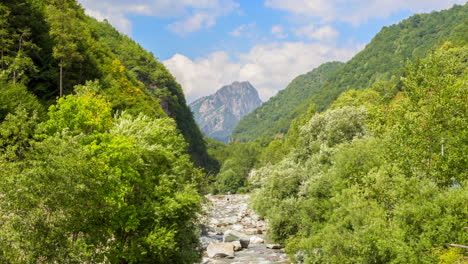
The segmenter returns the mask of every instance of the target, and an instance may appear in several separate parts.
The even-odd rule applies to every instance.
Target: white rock
[[[202,260],[201,264],[207,264],[211,263],[211,260],[209,258],[205,258],[205,256]]]
[[[261,231],[256,228],[247,228],[249,229],[244,229],[243,232],[248,235],[252,235],[261,234]]]
[[[266,247],[270,249],[281,249],[282,247],[281,245],[277,244],[267,244]]]
[[[238,241],[240,242],[243,248],[247,248],[250,242],[250,237],[249,237],[244,234],[234,230],[229,230],[225,232],[223,238],[223,242],[227,242]]]
[[[234,247],[234,251],[238,251],[242,250],[242,246],[240,242],[241,241],[234,241],[232,242],[228,242],[228,244],[232,244]]]
[[[253,236],[251,237],[250,238],[250,243],[253,244],[262,244],[264,243],[264,239],[261,238],[257,236]]]
[[[199,239],[201,244],[204,250],[205,249],[207,248],[209,244],[214,243],[218,243],[219,241],[215,238],[205,236],[201,236]]]
[[[242,226],[244,225],[236,224],[232,226],[232,229],[236,231],[240,231],[243,230],[244,227]]]
[[[211,258],[233,258],[234,256],[234,247],[232,244],[222,243],[211,243],[207,248],[207,255]]]

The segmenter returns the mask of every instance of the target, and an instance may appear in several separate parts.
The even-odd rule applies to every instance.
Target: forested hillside
[[[343,92],[352,89],[358,90],[371,87],[374,83],[387,82],[384,86],[391,90],[393,85],[398,89],[397,84],[404,71],[404,67],[407,61],[422,57],[437,44],[440,44],[447,40],[466,40],[468,36],[468,4],[461,6],[455,6],[450,9],[428,14],[418,14],[404,20],[398,24],[383,28],[364,49],[344,65],[331,74],[324,83],[316,87],[308,92],[306,101],[308,105],[315,104],[320,112],[324,110]],[[250,141],[258,139],[264,144],[269,142],[276,137],[280,137],[287,131],[289,122],[279,117],[285,116],[289,113],[302,113],[308,108],[301,105],[299,109],[291,112],[290,108],[282,108],[292,99],[281,94],[272,98],[263,107],[241,120],[233,133],[233,139],[239,141]],[[296,86],[295,79],[282,93],[287,94],[287,90]],[[266,111],[269,105],[278,107],[282,111],[274,110]],[[304,88],[313,87],[306,84],[300,83]],[[264,121],[265,116],[273,116]],[[265,110],[264,114],[259,112]]]
[[[200,132],[185,101],[181,87],[163,65],[131,39],[121,34],[106,22],[98,22],[94,19],[85,15],[83,9],[74,1],[57,0],[45,1],[17,1],[9,0],[2,2],[1,39],[3,76],[13,82],[21,82],[46,106],[52,103],[61,92],[65,95],[72,93],[74,85],[83,84],[89,80],[98,80],[112,99],[114,110],[145,111],[155,114],[161,107],[168,116],[176,120],[177,126],[189,144],[189,152],[197,166],[206,167],[210,161]],[[139,96],[129,91],[112,91],[111,87],[118,78],[117,74],[128,80],[125,85],[132,85],[141,90],[143,95]]]
[[[280,91],[261,106],[248,115],[241,119],[232,134],[232,139],[236,141],[251,141],[257,138],[263,143],[272,141],[276,137],[280,137],[286,133],[290,125],[292,120],[305,112],[311,103],[308,98],[323,86],[326,80],[337,70],[344,64],[336,61],[331,63],[326,63],[306,74],[298,76],[290,83],[286,89]]]
[[[447,42],[424,58],[407,64],[401,84],[403,89],[390,99],[383,89],[371,88],[359,91],[354,90],[341,94],[329,109],[321,113],[310,112],[294,122],[285,140],[269,146],[264,152],[271,156],[282,157],[259,168],[248,180],[252,188],[256,188],[253,207],[270,221],[270,235],[275,241],[284,244],[293,261],[304,263],[464,263],[463,250],[446,246],[451,243],[467,245],[468,233],[464,229],[468,215],[467,163],[466,154],[468,150],[468,46],[462,41],[457,44]]]
[[[119,33],[110,24],[87,17],[75,0],[9,0],[0,2],[0,173],[0,263],[192,263],[199,259],[199,243],[195,226],[201,209],[201,196],[205,175],[195,167],[208,165],[209,161],[204,141],[185,102],[181,87],[161,63],[129,38]]]
[[[227,144],[202,136],[186,103],[182,89],[171,74],[152,54],[112,27],[108,21],[99,22],[88,16],[76,0],[2,0],[0,4],[0,263],[16,264],[31,263],[175,264],[212,263],[327,263],[466,264],[468,237],[468,45],[468,4],[429,14],[417,15],[382,30],[365,49],[347,63],[331,62],[298,77],[284,90],[241,122],[234,133],[235,141]],[[208,193],[229,195],[203,197]],[[240,96],[237,101],[247,103]]]

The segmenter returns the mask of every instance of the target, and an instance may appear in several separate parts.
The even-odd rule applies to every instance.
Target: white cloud
[[[213,93],[224,85],[237,81],[250,81],[258,90],[262,100],[266,100],[279,90],[284,89],[292,79],[317,67],[324,62],[339,60],[346,61],[359,51],[357,47],[353,48],[338,48],[317,43],[291,42],[277,43],[265,45],[255,45],[248,53],[240,54],[234,61],[224,52],[215,52],[204,58],[199,58],[192,60],[184,55],[178,54],[163,62],[182,86],[188,101],[191,102],[200,97]]]
[[[271,34],[273,34],[276,38],[283,39],[288,37],[288,36],[284,31],[283,27],[280,25],[276,25],[271,28]]]
[[[162,18],[175,18],[178,19],[167,28],[179,34],[183,34],[211,27],[216,24],[216,18],[229,14],[238,8],[239,4],[233,0],[131,0],[78,0],[85,9],[88,14],[100,20],[106,19],[118,29],[124,33],[131,34],[131,23],[127,15],[139,15],[152,16]]]
[[[371,18],[376,18],[387,17],[393,13],[400,10],[408,10],[417,13],[448,8],[455,4],[464,4],[467,0],[389,0],[286,0],[265,0],[265,6],[276,9],[285,10],[294,14],[307,17],[318,18],[323,22],[332,21],[342,21],[350,23],[357,26],[365,22]]]
[[[337,37],[339,33],[332,27],[330,26],[324,26],[317,28],[314,25],[310,24],[310,25],[298,28],[295,31],[296,36],[301,37],[305,37],[309,39],[313,39],[323,41],[334,41]]]
[[[229,33],[232,36],[237,37],[248,36],[253,35],[248,31],[250,31],[257,25],[255,24],[257,23],[253,22],[248,24],[243,24],[238,27]]]

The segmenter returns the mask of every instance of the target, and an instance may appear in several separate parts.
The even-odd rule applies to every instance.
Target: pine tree
[[[0,67],[2,71],[1,76],[4,77],[8,66],[11,60],[9,54],[14,42],[11,36],[10,25],[8,20],[10,15],[10,10],[4,5],[0,3]]]
[[[71,5],[69,0],[51,0],[48,6],[47,11],[48,16],[47,20],[50,25],[50,34],[53,38],[55,42],[55,45],[53,49],[53,56],[58,62],[60,70],[59,89],[59,94],[61,98],[63,95],[63,86],[64,72],[67,67],[70,67],[73,62],[82,60],[83,59],[78,50],[78,43],[80,34],[80,23],[77,17],[77,12]]]
[[[37,68],[34,63],[32,59],[27,55],[27,50],[34,49],[38,47],[30,40],[31,34],[31,30],[27,28],[28,29],[20,29],[17,35],[17,50],[9,70],[12,75],[13,84],[22,77],[27,70],[37,72]]]

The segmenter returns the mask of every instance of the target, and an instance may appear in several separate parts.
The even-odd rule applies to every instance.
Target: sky
[[[85,9],[88,14],[100,20],[106,19],[121,32],[128,35],[156,56],[169,70],[182,86],[188,102],[213,93],[220,88],[235,81],[249,81],[259,92],[261,99],[265,101],[287,86],[289,82],[299,75],[306,73],[326,62],[333,61],[347,61],[364,48],[382,27],[392,25],[414,14],[449,8],[455,4],[464,4],[467,0],[78,0]]]

